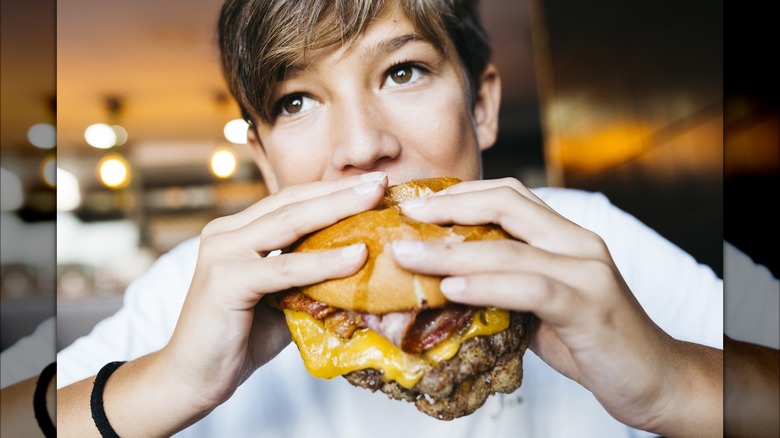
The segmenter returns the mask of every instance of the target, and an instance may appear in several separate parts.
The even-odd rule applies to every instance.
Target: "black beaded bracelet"
[[[103,404],[103,393],[106,382],[113,372],[126,362],[124,361],[117,361],[106,364],[98,373],[94,382],[90,400],[91,414],[94,422],[102,437],[107,438],[120,438],[111,426],[106,415]]]
[[[41,430],[46,438],[51,438],[56,436],[56,429],[48,412],[46,400],[46,394],[50,383],[57,370],[56,362],[52,362],[43,369],[36,383],[33,398],[33,403],[34,415]]]

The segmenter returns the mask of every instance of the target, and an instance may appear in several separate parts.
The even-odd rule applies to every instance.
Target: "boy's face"
[[[480,150],[490,147],[495,141],[500,84],[497,73],[488,67],[473,112],[466,77],[452,44],[444,54],[418,36],[409,20],[400,11],[391,9],[382,14],[352,45],[328,47],[310,52],[302,62],[289,69],[285,80],[278,83],[272,99],[274,119],[269,124],[261,121],[257,124],[259,140],[250,135],[253,153],[271,192],[291,184],[334,179],[344,176],[380,170],[388,172],[391,184],[414,179],[438,176],[453,176],[465,180],[478,179],[481,175]]]

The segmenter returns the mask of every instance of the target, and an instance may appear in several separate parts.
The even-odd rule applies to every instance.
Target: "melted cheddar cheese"
[[[395,381],[407,388],[412,388],[428,369],[438,362],[450,359],[457,353],[462,343],[472,337],[493,334],[509,328],[509,311],[488,308],[476,313],[470,326],[460,334],[456,334],[421,354],[409,354],[404,352],[385,338],[370,329],[358,329],[348,341],[333,332],[326,330],[323,324],[306,313],[285,309],[284,312],[293,340],[297,345],[307,369],[313,376],[328,379],[360,369],[381,369],[383,381]]]

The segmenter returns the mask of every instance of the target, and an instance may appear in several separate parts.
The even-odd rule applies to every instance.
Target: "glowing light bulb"
[[[107,187],[115,189],[126,187],[129,183],[130,179],[130,170],[129,165],[125,159],[119,154],[109,154],[99,161],[98,166],[99,177],[102,183]]]
[[[219,149],[211,156],[211,169],[214,174],[215,175],[220,178],[228,178],[234,174],[237,166],[237,160],[233,152],[227,149]]]
[[[104,123],[97,123],[86,128],[85,133],[85,139],[90,146],[101,149],[107,149],[117,144],[117,135],[112,127]]]
[[[237,144],[247,144],[247,131],[249,126],[247,122],[242,119],[235,119],[226,123],[223,131],[226,139],[232,143]]]

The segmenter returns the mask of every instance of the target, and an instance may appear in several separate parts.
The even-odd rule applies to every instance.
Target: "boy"
[[[250,124],[250,149],[272,195],[237,214],[211,221],[196,240],[188,241],[166,255],[128,289],[125,308],[58,355],[60,386],[88,377],[58,391],[58,425],[66,434],[97,430],[90,415],[90,399],[98,405],[96,423],[121,435],[169,435],[192,425],[185,433],[208,435],[338,436],[423,434],[427,436],[580,435],[635,435],[635,428],[668,435],[722,435],[722,282],[710,271],[599,196],[560,189],[529,190],[516,180],[481,181],[480,152],[495,142],[501,82],[471,1],[311,1],[227,0],[219,24],[223,69],[230,88]],[[258,303],[264,295],[353,273],[366,261],[364,244],[327,252],[270,256],[304,235],[377,205],[387,184],[444,175],[465,180],[441,196],[402,204],[404,214],[420,221],[467,224],[496,223],[519,241],[448,245],[399,240],[392,245],[397,264],[414,271],[445,276],[441,290],[453,301],[533,312],[542,320],[526,356],[524,384],[516,394],[494,397],[474,414],[448,423],[427,418],[412,407],[351,387],[343,381],[318,381],[305,374],[282,316]],[[126,360],[102,387],[91,378],[105,363]]]

